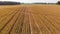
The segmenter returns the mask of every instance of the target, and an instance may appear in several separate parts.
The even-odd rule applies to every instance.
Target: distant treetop
[[[57,4],[60,4],[60,1],[58,1]]]

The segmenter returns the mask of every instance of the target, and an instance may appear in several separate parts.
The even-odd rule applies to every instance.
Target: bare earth
[[[5,6],[0,6],[0,34],[60,34],[60,6],[58,5],[41,5],[37,4],[35,5],[19,5],[7,6],[9,5]]]

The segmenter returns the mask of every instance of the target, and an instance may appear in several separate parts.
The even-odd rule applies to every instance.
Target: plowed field
[[[0,6],[0,34],[60,34],[60,6],[58,5],[15,5],[11,6]]]

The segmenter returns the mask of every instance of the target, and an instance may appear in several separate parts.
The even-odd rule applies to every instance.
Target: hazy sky
[[[58,1],[60,1],[60,0],[0,0],[1,1],[13,1],[22,2],[27,3],[38,2],[46,2],[49,3],[47,2],[52,3],[56,3]]]

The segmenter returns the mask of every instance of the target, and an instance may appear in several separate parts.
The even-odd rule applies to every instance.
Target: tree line
[[[0,1],[0,5],[17,5],[21,3],[19,2],[14,2],[4,1]]]

